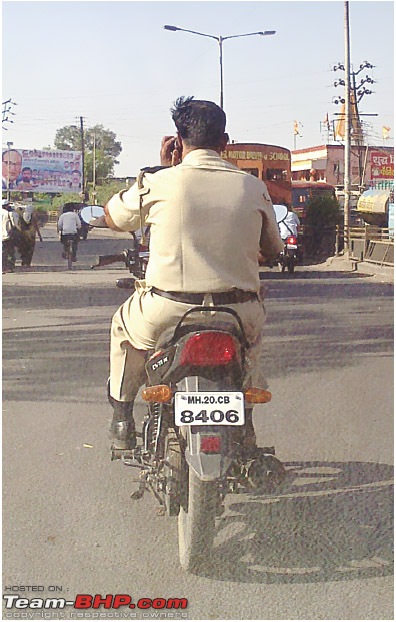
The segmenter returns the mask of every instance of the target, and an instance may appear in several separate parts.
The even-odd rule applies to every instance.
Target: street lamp
[[[214,39],[219,43],[219,50],[220,72],[220,107],[223,108],[223,53],[222,49],[223,41],[229,39],[250,36],[258,35],[262,36],[273,35],[277,32],[275,31],[263,31],[227,36],[225,37],[208,34],[182,28],[172,25],[165,25],[164,29],[171,31],[182,31]]]

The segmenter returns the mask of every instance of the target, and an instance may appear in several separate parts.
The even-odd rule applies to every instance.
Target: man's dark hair
[[[17,153],[21,158],[22,161],[22,157],[20,151],[19,151],[16,149],[11,148],[6,150],[2,153],[2,162],[4,162],[4,156],[13,152],[13,153]]]
[[[22,168],[22,174],[24,171],[28,171],[32,172],[32,169],[29,167],[26,167]]]
[[[223,110],[219,106],[212,102],[203,100],[194,100],[193,97],[179,97],[171,110],[172,118],[180,135],[187,145],[199,148],[216,149],[224,135],[226,124],[226,116]]]
[[[63,207],[62,213],[64,213],[73,212],[75,209],[75,203],[66,203]]]

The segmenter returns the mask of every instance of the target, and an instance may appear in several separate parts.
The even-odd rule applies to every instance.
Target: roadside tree
[[[306,217],[304,223],[304,244],[306,254],[311,256],[320,255],[330,256],[334,254],[336,225],[342,223],[342,213],[337,199],[325,196],[320,196],[312,199],[307,205]]]
[[[110,130],[104,128],[103,125],[96,125],[91,128],[84,129],[84,168],[85,178],[87,183],[92,183],[93,179],[93,153],[95,144],[95,163],[96,183],[101,184],[106,179],[114,174],[114,167],[118,162],[117,158],[122,151],[122,147],[120,142],[116,140],[116,134]],[[68,125],[57,130],[54,141],[54,145],[56,149],[65,150],[82,150],[81,132],[79,127],[75,125]]]

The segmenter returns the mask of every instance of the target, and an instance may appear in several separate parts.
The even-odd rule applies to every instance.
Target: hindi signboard
[[[372,180],[381,179],[394,179],[394,156],[391,152],[375,151],[370,151],[371,177]]]
[[[81,193],[82,177],[82,152],[78,151],[18,149],[11,148],[2,150],[2,189],[12,192],[29,191],[47,193]]]

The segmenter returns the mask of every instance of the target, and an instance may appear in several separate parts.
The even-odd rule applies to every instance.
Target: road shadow
[[[391,575],[393,570],[393,469],[390,465],[356,462],[298,462],[287,464],[289,482],[278,496],[244,495],[240,502],[235,495],[218,525],[210,568],[202,574],[211,580],[274,584],[310,583],[364,579]]]

